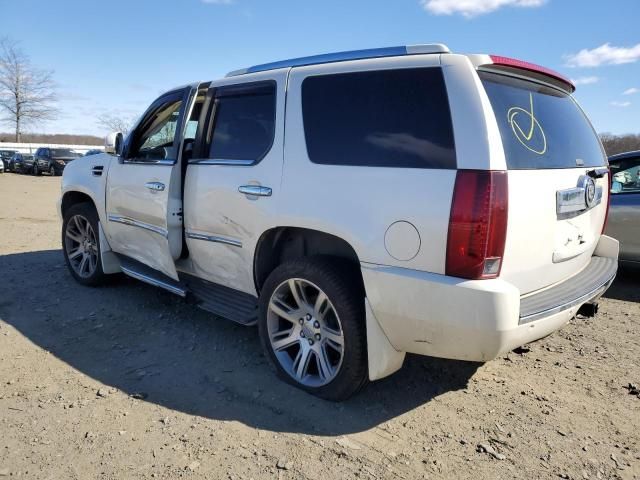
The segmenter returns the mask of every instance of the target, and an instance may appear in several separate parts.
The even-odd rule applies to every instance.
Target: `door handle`
[[[256,185],[243,185],[238,188],[238,191],[246,195],[259,196],[263,196],[268,197],[272,195],[272,189],[269,187],[260,186]]]
[[[164,191],[166,185],[160,182],[147,182],[146,184],[145,182],[145,187],[153,191]]]

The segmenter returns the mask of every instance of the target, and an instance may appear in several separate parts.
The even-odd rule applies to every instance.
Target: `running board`
[[[255,296],[227,287],[207,281],[191,275],[181,274],[189,290],[198,301],[197,306],[209,312],[242,325],[249,326],[257,324],[258,316],[258,302]]]
[[[187,290],[183,284],[174,280],[166,275],[131,258],[117,253],[120,262],[122,271],[128,276],[149,284],[166,290],[182,297],[186,297]]]

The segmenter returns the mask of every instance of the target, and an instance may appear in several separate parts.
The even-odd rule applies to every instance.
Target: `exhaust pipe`
[[[577,312],[576,316],[581,316],[589,318],[593,317],[597,314],[598,310],[598,303],[586,303],[581,306]]]

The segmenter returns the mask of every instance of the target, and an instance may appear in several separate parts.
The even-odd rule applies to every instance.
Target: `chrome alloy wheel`
[[[340,320],[334,307],[325,293],[314,284],[299,277],[282,282],[276,289],[270,299],[267,317],[267,325],[270,343],[277,360],[285,371],[299,383],[309,387],[320,387],[332,381],[340,371],[344,355],[344,336]]]
[[[65,234],[65,249],[70,264],[76,273],[83,278],[88,278],[95,272],[98,261],[98,245],[96,235],[88,219],[81,215],[74,215],[67,223]]]

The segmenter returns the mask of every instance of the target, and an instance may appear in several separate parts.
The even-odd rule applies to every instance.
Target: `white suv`
[[[602,234],[608,207],[608,173],[606,157],[591,125],[572,97],[573,85],[559,74],[531,64],[497,56],[453,54],[441,44],[345,52],[265,64],[230,73],[223,79],[176,88],[156,99],[123,142],[121,134],[108,137],[109,154],[93,155],[66,166],[60,204],[63,250],[72,275],[83,285],[99,285],[107,274],[121,272],[182,296],[192,295],[204,310],[245,325],[257,324],[266,353],[283,379],[325,399],[346,399],[369,381],[385,377],[401,367],[406,353],[485,362],[512,348],[548,335],[582,310],[593,315],[597,299],[612,282],[617,268],[618,243]]]

